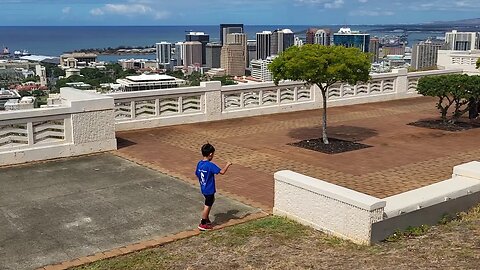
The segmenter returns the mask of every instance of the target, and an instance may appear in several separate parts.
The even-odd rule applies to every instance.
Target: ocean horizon
[[[185,40],[185,33],[191,31],[204,32],[210,35],[210,42],[219,41],[219,25],[180,25],[176,26],[0,26],[0,46],[9,48],[10,52],[25,50],[32,54],[39,55],[58,56],[65,52],[77,50],[126,46],[151,46],[158,42],[164,41],[173,43]],[[267,30],[273,30],[281,28],[288,28],[300,35],[310,27],[329,28],[335,32],[344,25],[320,25],[316,26],[308,25],[244,25],[245,31],[248,39],[255,39],[255,33]],[[397,25],[348,25],[353,30],[357,30],[379,36],[387,34],[396,34],[392,31],[377,31],[384,27],[393,28]],[[409,46],[429,37],[433,36],[444,35],[442,31],[410,31],[408,38]],[[98,60],[109,61],[115,61],[121,58],[141,58],[154,59],[154,55],[101,55]],[[405,25],[398,25],[399,29]]]

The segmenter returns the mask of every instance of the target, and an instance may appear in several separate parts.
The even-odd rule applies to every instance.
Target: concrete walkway
[[[119,148],[116,154],[193,183],[195,182],[191,169],[200,157],[200,148],[203,143],[211,142],[218,150],[214,161],[222,165],[227,161],[232,161],[233,165],[226,176],[219,178],[218,186],[221,191],[249,203],[253,201],[256,205],[268,211],[273,207],[273,174],[280,170],[291,170],[381,198],[411,190],[450,178],[453,166],[474,160],[480,159],[480,128],[459,132],[451,132],[411,126],[407,124],[422,119],[439,118],[435,99],[422,97],[402,100],[341,107],[328,108],[329,137],[357,141],[374,147],[355,151],[331,155],[295,147],[287,144],[321,136],[322,111],[318,110],[296,112],[228,120],[215,122],[191,124],[117,133]]]
[[[109,154],[99,155],[0,169],[0,269],[31,269],[72,259],[161,236],[165,236],[196,228],[203,205],[203,197],[197,187]],[[259,210],[218,195],[212,217],[215,223],[221,224],[232,219],[238,219]]]

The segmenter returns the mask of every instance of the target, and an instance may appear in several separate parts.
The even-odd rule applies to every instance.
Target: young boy
[[[221,169],[215,164],[211,161],[214,156],[215,148],[211,144],[207,143],[208,144],[203,145],[201,149],[203,160],[199,161],[197,165],[195,173],[199,181],[200,185],[201,191],[205,198],[205,203],[200,224],[198,226],[198,230],[204,231],[211,230],[213,227],[209,219],[209,215],[210,211],[215,199],[214,195],[216,191],[215,184],[215,175],[220,174],[222,175],[226,173],[228,169],[232,164],[229,161],[223,169]]]

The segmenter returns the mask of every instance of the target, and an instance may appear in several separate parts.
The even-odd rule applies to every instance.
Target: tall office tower
[[[375,37],[374,37],[370,39],[369,47],[369,51],[372,55],[371,60],[372,58],[372,63],[374,63],[378,62],[379,58],[379,38]]]
[[[245,48],[242,44],[238,43],[232,43],[230,44],[225,44],[222,46],[221,59],[221,68],[224,69],[226,74],[232,76],[241,76],[245,75]]]
[[[213,68],[220,68],[221,62],[220,64],[221,58],[221,53],[222,45],[218,43],[208,43],[206,47],[206,67]]]
[[[289,29],[284,29],[282,30],[278,29],[273,32],[271,36],[270,56],[271,55],[277,55],[281,53],[285,50],[294,45],[294,36],[293,32]]]
[[[479,44],[480,40],[479,33],[475,32],[459,32],[456,30],[452,30],[452,32],[447,32],[445,36],[446,50],[454,50],[465,51],[469,50],[480,49]]]
[[[267,57],[271,55],[270,49],[271,47],[271,38],[272,32],[270,31],[264,31],[256,34],[257,48],[257,54],[256,59],[266,59]]]
[[[186,36],[186,41],[189,42],[197,41],[201,43],[202,45],[202,62],[199,64],[205,65],[206,55],[206,46],[209,42],[210,40],[209,35],[204,33],[205,32],[189,32]]]
[[[232,34],[227,34],[226,39],[226,43],[224,44],[240,44],[244,47],[245,53],[244,51],[245,60],[245,64],[248,60],[247,55],[247,35],[244,33],[230,33]]]
[[[162,67],[168,68],[170,64],[170,61],[172,57],[171,52],[172,48],[172,44],[167,42],[163,42],[159,43],[156,43],[156,57],[157,63],[159,68]]]
[[[257,44],[256,40],[247,40],[247,59],[246,66],[249,67],[252,60],[256,59],[256,50]]]
[[[339,32],[333,34],[333,41],[335,45],[343,46],[348,48],[349,47],[356,47],[360,49],[361,51],[365,52],[369,52],[370,35],[368,34],[363,34],[357,31],[353,31],[352,32],[350,28],[340,28]]]
[[[197,41],[192,41],[194,42],[185,42],[184,45],[184,54],[183,65],[184,67],[188,67],[194,65],[202,65],[203,58],[202,57],[202,43],[201,43]]]
[[[304,43],[309,44],[314,44],[315,39],[315,35],[318,30],[317,28],[309,28],[306,32],[306,42]]]
[[[326,46],[329,46],[331,42],[331,31],[328,29],[320,29],[315,32],[314,40],[314,44],[318,44]]]
[[[414,46],[412,56],[412,67],[417,70],[426,68],[435,67],[437,64],[438,51],[445,45],[442,41],[436,41],[428,40],[426,41],[422,41]]]
[[[220,24],[220,36],[219,34],[220,40],[220,44],[222,44],[223,45],[227,35],[233,33],[244,33],[244,25],[242,24]]]
[[[176,61],[177,66],[182,66],[183,64],[183,60],[185,57],[185,47],[184,42],[179,42],[175,43],[175,57],[174,57]]]

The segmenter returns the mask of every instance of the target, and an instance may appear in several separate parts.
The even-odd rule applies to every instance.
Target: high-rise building
[[[220,24],[220,36],[219,34],[220,40],[220,44],[222,44],[223,45],[226,40],[226,38],[227,34],[236,33],[244,33],[244,25],[242,24]]]
[[[171,52],[172,48],[172,44],[167,42],[163,42],[159,43],[156,43],[156,58],[159,69],[161,67],[167,67],[170,65],[170,61],[172,57]]]
[[[38,76],[40,80],[40,85],[42,86],[46,86],[47,84],[47,78],[46,71],[46,67],[42,66],[38,64],[38,65],[35,66],[35,72],[36,76]]]
[[[222,45],[217,43],[208,43],[206,47],[206,67],[213,68],[220,68],[221,64],[220,62],[221,60],[221,53]]]
[[[238,43],[232,43],[230,44],[225,44],[222,46],[221,59],[221,68],[224,69],[226,74],[232,76],[241,76],[245,75],[245,48],[242,44]]]
[[[368,34],[364,34],[357,31],[353,31],[352,32],[350,28],[340,28],[339,32],[333,34],[333,41],[335,45],[347,47],[356,47],[360,49],[361,51],[365,52],[369,52],[370,35]]]
[[[445,36],[446,50],[452,50],[465,51],[470,50],[479,49],[480,38],[479,33],[475,32],[459,32],[456,30],[452,30],[452,32],[447,32]]]
[[[256,50],[257,44],[256,40],[247,40],[247,61],[246,66],[249,67],[252,60],[256,59]]]
[[[270,64],[276,56],[269,56],[264,60],[258,59],[260,60],[252,60],[251,65],[251,73],[253,78],[259,80],[263,82],[268,81],[272,81],[272,74],[270,70],[268,68],[268,64]]]
[[[197,41],[192,41],[194,42],[185,42],[184,45],[184,54],[183,65],[184,67],[188,67],[192,65],[197,65],[201,66],[203,61],[202,54],[202,43],[201,43]]]
[[[294,44],[295,46],[300,47],[304,45],[302,44],[304,44],[302,39],[300,37],[296,36],[295,35]]]
[[[285,50],[294,45],[294,36],[293,32],[289,29],[284,29],[282,30],[278,29],[273,32],[271,36],[270,54],[273,55],[277,55],[281,53]]]
[[[178,42],[176,43],[175,44],[175,57],[174,57],[176,61],[176,65],[178,66],[182,66],[183,64],[183,60],[185,57],[185,47],[184,42]]]
[[[318,30],[317,28],[309,28],[308,30],[307,28],[306,35],[306,39],[305,43],[308,44],[314,44],[315,40],[315,35]]]
[[[246,64],[248,60],[247,47],[247,35],[244,33],[231,33],[226,35],[226,43],[224,44],[241,44],[244,49],[245,63]]]
[[[369,50],[369,51],[372,55],[372,59],[371,57],[373,63],[377,63],[379,59],[379,38],[375,37],[374,37],[370,39]]]
[[[202,59],[203,62],[199,63],[202,65],[205,65],[206,55],[206,45],[209,43],[210,39],[209,35],[204,33],[205,32],[189,32],[186,36],[186,41],[189,42],[197,41],[201,43],[202,45],[202,52],[201,50],[202,57],[201,55]]]
[[[270,48],[271,50],[271,38],[272,32],[270,31],[264,31],[256,34],[257,46],[257,55],[256,59],[266,59],[267,57],[271,55]]]
[[[331,31],[327,29],[320,29],[316,31],[314,37],[314,44],[318,44],[326,46],[329,46],[331,43]]]
[[[442,41],[438,41],[426,40],[428,41],[423,41],[415,45],[413,49],[412,58],[412,62],[411,66],[415,69],[422,69],[426,68],[435,67],[437,64],[438,51],[445,45]]]

